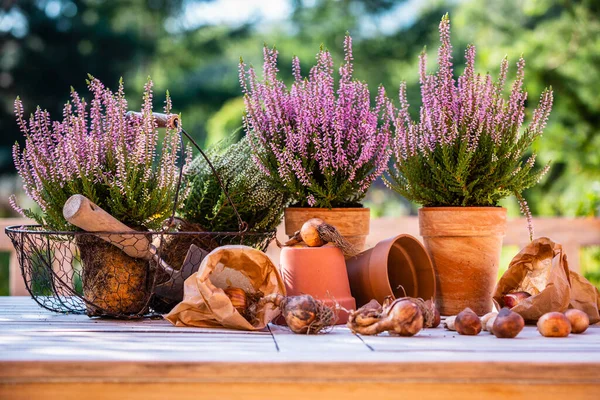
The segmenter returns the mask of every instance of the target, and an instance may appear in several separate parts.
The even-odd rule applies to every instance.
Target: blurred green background
[[[0,0],[0,172],[0,217],[13,216],[7,202],[10,193],[22,193],[12,165],[11,146],[22,139],[12,115],[14,97],[20,95],[28,112],[38,104],[58,118],[71,86],[85,94],[85,80],[88,72],[113,88],[123,75],[131,108],[138,106],[142,87],[148,74],[155,80],[156,110],[161,109],[165,90],[171,91],[175,110],[183,114],[184,127],[206,146],[223,138],[239,126],[243,107],[238,81],[237,67],[240,55],[248,63],[261,67],[263,43],[276,46],[280,52],[281,76],[291,77],[291,56],[299,55],[306,73],[321,43],[331,50],[337,62],[341,64],[343,35],[349,30],[354,39],[356,77],[368,82],[374,95],[377,85],[384,84],[389,95],[396,98],[399,83],[406,80],[413,113],[419,106],[417,55],[426,45],[433,65],[438,43],[437,26],[442,15],[450,12],[456,69],[461,73],[464,49],[469,42],[477,45],[477,71],[497,74],[501,59],[507,54],[512,67],[522,53],[527,61],[525,86],[529,93],[529,117],[545,85],[555,89],[555,105],[544,137],[535,144],[540,164],[552,160],[551,171],[541,184],[525,193],[534,215],[555,216],[597,216],[600,203],[600,1],[533,0],[227,0]],[[385,189],[380,181],[371,188],[367,201],[375,216],[393,216],[415,212],[416,206]],[[600,249],[585,249],[582,262],[586,275],[597,280]],[[0,292],[6,294],[6,259],[0,269]],[[513,216],[519,215],[514,198],[504,202]]]

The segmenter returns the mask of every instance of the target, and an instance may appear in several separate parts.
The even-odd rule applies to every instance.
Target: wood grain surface
[[[328,335],[308,336],[291,334],[286,328],[273,325],[261,332],[243,332],[224,329],[176,328],[162,320],[125,321],[90,319],[86,316],[54,314],[40,309],[30,298],[0,298],[0,399],[194,399],[321,399],[434,399],[543,398],[600,399],[600,326],[592,326],[586,333],[565,338],[542,338],[533,327],[528,327],[515,339],[498,339],[486,333],[473,337],[460,336],[440,328],[424,330],[417,337],[405,338],[387,336],[367,337],[354,335],[344,327],[337,327]]]

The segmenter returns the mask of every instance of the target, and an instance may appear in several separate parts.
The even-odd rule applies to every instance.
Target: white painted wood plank
[[[270,324],[269,326],[280,352],[284,353],[297,352],[307,352],[320,353],[324,355],[336,352],[352,352],[357,354],[367,352],[372,352],[370,348],[364,344],[360,338],[353,334],[344,326],[335,326],[330,333],[314,335],[303,335],[295,334],[286,327]]]
[[[565,338],[546,338],[540,335],[536,328],[532,326],[526,326],[522,332],[515,339],[499,339],[487,332],[483,332],[476,336],[465,336],[440,328],[424,330],[414,337],[402,337],[390,336],[384,333],[378,336],[361,336],[362,340],[377,352],[440,351],[493,353],[512,352],[523,352],[527,353],[550,352],[559,355],[563,352],[595,352],[600,359],[600,326],[592,326],[583,334],[576,335],[572,334]]]
[[[271,335],[258,336],[196,333],[191,332],[173,335],[161,333],[79,332],[64,331],[44,332],[18,331],[12,332],[0,331],[0,360],[78,360],[84,361],[93,360],[171,360],[198,359],[198,354],[202,358],[212,354],[213,359],[228,354],[230,358],[243,355],[252,356],[256,354],[278,353]]]
[[[75,320],[67,322],[48,322],[43,320],[34,322],[29,321],[21,322],[17,320],[12,320],[8,322],[4,321],[0,318],[0,331],[5,330],[59,331],[63,330],[82,331],[96,331],[151,332],[178,333],[185,332],[214,334],[219,333],[231,335],[260,336],[271,336],[267,329],[259,331],[246,331],[222,328],[175,327],[167,321],[154,321],[138,322],[97,320],[91,323],[84,321]]]
[[[212,335],[221,334],[232,336],[261,336],[272,337],[268,330],[250,332],[230,329],[210,328],[176,327],[170,324],[166,325],[160,325],[128,326],[121,324],[98,324],[90,326],[85,325],[75,322],[67,324],[63,323],[58,324],[54,323],[16,323],[4,324],[0,321],[0,331],[11,331],[52,332],[119,332],[136,334],[141,332],[160,333],[167,335],[175,335],[188,333]]]
[[[85,316],[55,314],[42,310],[30,299],[18,299],[12,302],[0,298],[0,360],[71,360],[90,361],[94,360],[203,362],[207,361],[288,362],[354,362],[377,363],[419,362],[533,362],[547,362],[564,363],[577,362],[600,363],[600,327],[595,326],[583,335],[573,335],[565,339],[550,339],[539,336],[533,327],[527,327],[517,340],[501,340],[484,333],[476,337],[461,336],[441,328],[422,331],[418,336],[411,338],[390,337],[386,335],[371,337],[359,337],[350,333],[346,327],[337,327],[329,334],[312,336],[292,334],[287,328],[272,325],[273,339],[270,332],[250,333],[223,329],[177,328],[163,320],[148,320],[126,321],[91,319]]]

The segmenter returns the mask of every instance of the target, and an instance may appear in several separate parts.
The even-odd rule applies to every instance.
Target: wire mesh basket
[[[6,232],[16,250],[21,270],[27,290],[40,306],[53,312],[80,314],[118,318],[138,318],[168,311],[178,300],[159,295],[164,292],[182,290],[182,277],[172,279],[181,269],[183,262],[176,260],[165,261],[169,243],[180,240],[201,245],[201,257],[194,262],[198,265],[203,255],[218,246],[236,244],[247,245],[264,251],[275,236],[275,232],[257,233],[223,232],[183,232],[161,233],[125,232],[118,234],[126,238],[160,244],[155,255],[150,260],[130,258],[120,249],[101,239],[102,235],[115,235],[115,233],[61,232],[47,231],[36,225],[7,227]],[[98,268],[98,263],[104,264]]]
[[[190,232],[173,229],[183,171],[183,162],[179,172],[179,179],[171,218],[160,232],[121,231],[99,232],[73,231],[49,231],[38,225],[12,226],[5,229],[15,248],[26,287],[34,300],[42,307],[55,312],[127,319],[141,318],[167,312],[183,298],[183,281],[197,270],[203,258],[212,250],[222,245],[245,245],[264,251],[275,237],[276,231],[258,232],[248,232],[248,226],[241,218],[216,170],[204,152],[185,130],[181,129],[182,134],[198,149],[212,170],[233,209],[239,225],[239,232]],[[154,114],[158,127],[179,123],[163,114]]]

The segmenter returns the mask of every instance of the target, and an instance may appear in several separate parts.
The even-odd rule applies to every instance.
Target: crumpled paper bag
[[[591,323],[595,323],[600,321],[599,309],[600,305],[600,295],[597,289],[582,276],[568,268],[567,257],[560,244],[555,243],[548,238],[540,238],[533,241],[516,255],[511,262],[508,269],[500,279],[495,290],[494,299],[497,305],[502,306],[502,296],[509,293],[523,291],[532,295],[511,309],[519,314],[528,322],[535,322],[545,313],[554,311],[563,312],[570,308],[580,309],[588,314]]]
[[[266,254],[250,247],[238,245],[231,245],[217,248],[206,256],[196,273],[192,274],[184,283],[184,297],[182,302],[175,306],[165,318],[176,326],[213,327],[222,327],[246,330],[261,330],[273,319],[279,315],[279,309],[270,304],[258,310],[254,324],[247,321],[234,307],[229,298],[223,290],[229,287],[241,288],[250,293],[261,291],[265,296],[274,293],[285,295],[285,287],[278,270]]]

